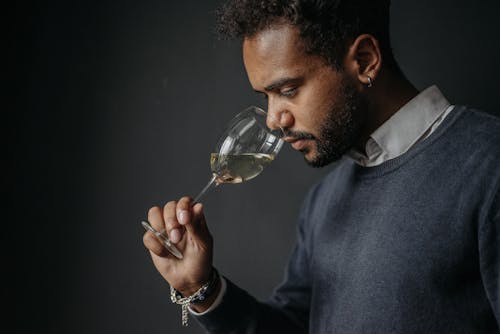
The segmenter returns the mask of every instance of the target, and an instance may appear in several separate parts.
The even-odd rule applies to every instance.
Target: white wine
[[[227,154],[212,153],[210,160],[211,168],[212,172],[215,176],[215,180],[216,184],[227,183],[239,183],[250,180],[260,174],[264,168],[266,166],[272,162],[275,156],[274,154],[247,153],[241,154]]]

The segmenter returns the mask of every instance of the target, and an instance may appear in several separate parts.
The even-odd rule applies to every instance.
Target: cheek
[[[302,94],[297,97],[295,108],[296,112],[294,114],[296,127],[299,129],[310,133],[317,137],[319,134],[321,128],[335,104],[335,99],[333,94],[334,93],[324,87],[321,87],[316,89],[312,88],[301,92]]]

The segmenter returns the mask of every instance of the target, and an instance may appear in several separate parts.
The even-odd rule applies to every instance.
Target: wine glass
[[[210,157],[212,176],[207,184],[193,200],[193,205],[198,202],[209,190],[223,183],[239,183],[253,179],[263,171],[264,167],[270,164],[280,150],[283,144],[282,138],[284,134],[283,130],[272,130],[267,127],[266,122],[267,113],[259,107],[250,106],[235,116],[229,123],[217,142],[214,150]],[[168,237],[164,234],[165,230],[160,232],[156,230],[146,221],[141,221],[143,227],[153,233],[172,254],[182,260],[182,253],[169,241]]]

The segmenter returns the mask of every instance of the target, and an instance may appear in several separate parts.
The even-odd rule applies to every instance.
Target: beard
[[[339,94],[335,100],[338,101],[329,106],[329,110],[317,137],[305,132],[290,132],[286,135],[299,139],[306,139],[313,140],[316,146],[316,154],[310,159],[305,156],[310,152],[310,148],[306,148],[300,151],[304,154],[305,162],[312,167],[319,168],[338,160],[353,147],[359,139],[361,131],[361,122],[359,116],[359,110],[363,110],[366,103],[354,86],[345,75],[342,80]]]

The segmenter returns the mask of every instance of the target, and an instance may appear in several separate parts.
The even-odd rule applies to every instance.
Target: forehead
[[[300,35],[298,29],[287,24],[281,24],[277,25],[274,25],[257,33],[251,37],[245,38],[243,45],[243,50],[244,56],[249,55],[261,58],[267,58],[270,56],[273,58],[277,58],[281,56],[285,56],[290,59],[298,57],[305,54],[303,43],[300,38]]]
[[[305,52],[305,48],[298,29],[288,24],[280,24],[268,28],[259,32],[255,35],[244,40],[243,45],[243,57],[248,76],[255,89],[255,85],[265,84],[284,76],[288,77],[293,76],[303,75],[315,69],[319,66],[325,65],[324,61],[318,56],[311,55]]]

